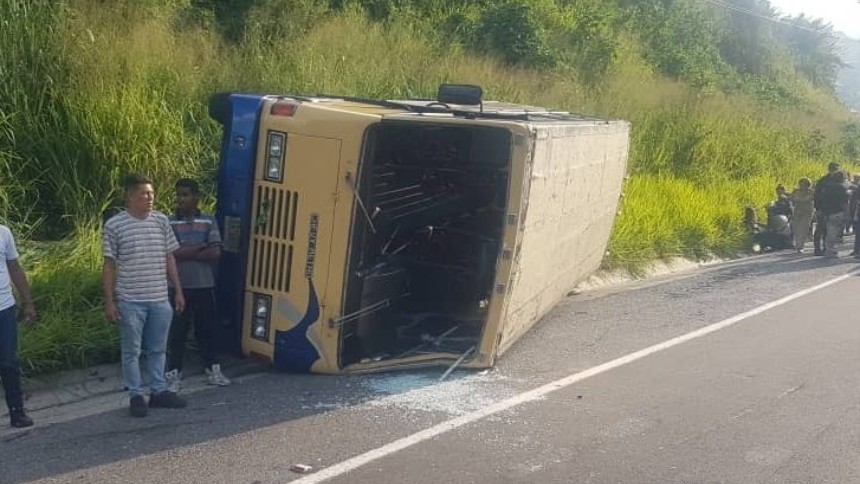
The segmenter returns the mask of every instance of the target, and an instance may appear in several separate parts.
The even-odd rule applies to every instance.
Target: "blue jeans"
[[[156,302],[141,302],[119,301],[117,305],[121,316],[120,327],[123,379],[130,396],[142,395],[142,380],[139,361],[142,348],[146,353],[146,369],[149,376],[151,393],[156,394],[166,390],[164,371],[166,355],[166,348],[173,311],[169,302],[165,300]]]
[[[15,305],[0,312],[0,378],[4,389],[7,406],[10,410],[23,410],[23,394],[21,388],[21,379],[17,359],[18,329],[17,311]]]

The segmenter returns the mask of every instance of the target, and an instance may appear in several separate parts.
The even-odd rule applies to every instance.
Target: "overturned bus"
[[[219,268],[218,302],[241,352],[287,371],[332,373],[369,371],[433,364],[458,364],[471,368],[488,367],[579,282],[599,267],[609,239],[622,188],[628,153],[629,125],[622,121],[604,120],[528,106],[480,100],[480,87],[444,84],[435,100],[380,101],[332,96],[220,94],[211,97],[210,114],[224,126],[219,180],[217,217],[223,231],[224,249]]]

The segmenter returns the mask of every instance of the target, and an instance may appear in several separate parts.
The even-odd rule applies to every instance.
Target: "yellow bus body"
[[[242,352],[292,371],[324,373],[363,372],[459,362],[465,368],[488,368],[578,283],[598,268],[609,240],[626,170],[629,130],[627,122],[599,120],[568,115],[480,117],[441,113],[417,113],[395,107],[332,98],[302,99],[268,97],[263,104],[259,123],[245,286]],[[418,210],[448,209],[444,225],[418,228],[401,253],[384,254],[385,261],[414,250],[417,255],[403,255],[404,264],[387,273],[380,269],[379,279],[405,277],[406,297],[383,284],[369,288],[365,275],[361,295],[349,285],[358,278],[357,262],[367,250],[361,243],[374,237],[374,217],[385,210],[370,202],[386,194],[368,185],[371,176],[376,184],[386,176],[395,181],[391,192],[415,190],[402,204],[416,204]],[[435,293],[446,294],[438,307],[453,307],[452,320],[467,312],[462,322],[446,330],[456,345],[446,346],[444,317],[430,311],[398,312],[391,308],[407,298],[417,298],[412,307],[433,308]],[[267,157],[279,150],[271,146],[270,133],[285,135],[281,180],[267,180]],[[470,207],[469,193],[503,192],[504,206]],[[446,189],[465,199],[461,226],[446,205]],[[491,262],[474,264],[457,251],[456,241],[461,239]],[[471,276],[492,290],[473,289],[483,296],[462,303]],[[413,182],[423,176],[437,185],[435,193],[423,192]],[[459,185],[454,173],[460,161],[471,184]],[[422,264],[427,264],[426,274],[441,284],[423,288]],[[425,334],[402,336],[409,331],[423,332],[420,319],[434,320]],[[373,300],[373,291],[396,293],[396,298]],[[387,153],[397,161],[384,165],[374,153]],[[254,318],[267,313],[265,336]],[[446,249],[457,262],[448,275]],[[443,169],[432,163],[437,158],[446,160]],[[380,349],[374,353],[372,340],[378,336]],[[284,102],[290,109],[272,115]],[[467,163],[474,158],[492,168]],[[394,175],[378,172],[394,165]],[[422,149],[432,153],[415,162]],[[482,226],[474,235],[463,228]],[[413,249],[419,243],[433,248]],[[457,140],[446,144],[448,134]]]

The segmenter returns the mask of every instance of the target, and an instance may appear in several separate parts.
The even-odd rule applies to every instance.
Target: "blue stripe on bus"
[[[277,370],[295,373],[309,373],[314,363],[320,358],[320,354],[308,337],[308,330],[320,317],[320,307],[312,279],[308,279],[309,291],[308,305],[305,314],[296,326],[286,331],[276,331],[274,346],[274,365]]]

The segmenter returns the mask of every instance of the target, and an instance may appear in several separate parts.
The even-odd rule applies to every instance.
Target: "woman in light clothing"
[[[804,177],[799,180],[798,185],[793,191],[790,197],[794,207],[794,212],[792,222],[794,237],[794,244],[797,252],[801,253],[808,238],[814,213],[814,201],[813,203],[814,192],[811,188],[811,182],[809,178]]]

